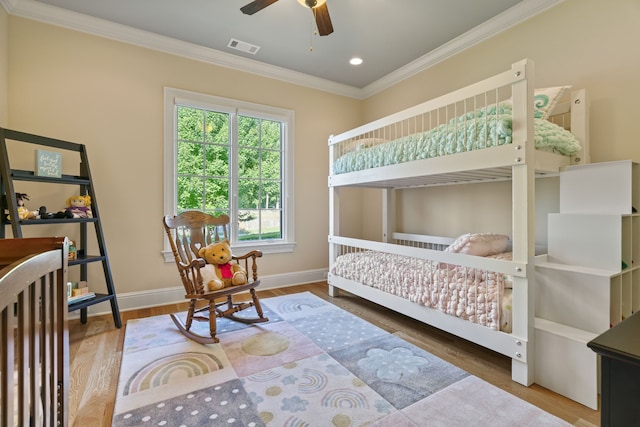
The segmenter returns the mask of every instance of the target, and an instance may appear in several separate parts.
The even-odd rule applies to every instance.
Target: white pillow
[[[348,142],[344,144],[343,149],[343,153],[353,152],[354,151],[358,151],[362,149],[367,148],[384,143],[389,142],[388,140],[381,138],[361,138],[359,139],[355,139]]]
[[[468,233],[460,236],[448,247],[445,250],[445,252],[459,253],[478,256],[488,256],[498,254],[503,252],[507,249],[509,241],[509,236],[490,233]]]
[[[534,95],[535,117],[546,120],[550,116],[558,102],[561,99],[565,92],[571,88],[571,86],[561,86],[557,87],[535,89]]]
[[[539,88],[534,90],[534,117],[547,120],[553,111],[559,101],[572,86],[556,86],[558,87]],[[512,99],[509,99],[499,104],[502,106],[512,107]]]

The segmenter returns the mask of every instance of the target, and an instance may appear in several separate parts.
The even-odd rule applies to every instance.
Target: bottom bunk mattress
[[[374,251],[363,251],[343,254],[337,257],[331,270],[334,275],[366,285],[456,317],[497,330],[511,333],[511,277],[500,273],[394,254]],[[493,258],[511,260],[511,252],[507,252],[487,256]]]

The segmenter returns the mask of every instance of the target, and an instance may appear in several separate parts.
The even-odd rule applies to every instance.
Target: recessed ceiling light
[[[351,59],[350,59],[349,63],[352,65],[359,65],[363,63],[363,60],[361,58],[355,57]]]

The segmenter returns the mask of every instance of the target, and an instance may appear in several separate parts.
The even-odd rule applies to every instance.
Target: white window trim
[[[255,241],[247,243],[236,244],[231,248],[242,252],[243,248],[261,250],[264,254],[293,252],[295,246],[294,225],[294,203],[293,199],[294,189],[293,177],[294,173],[294,152],[293,147],[294,111],[256,104],[188,91],[165,87],[164,92],[164,215],[175,215],[177,202],[176,185],[176,154],[177,150],[175,138],[177,125],[175,111],[176,105],[187,105],[205,108],[209,108],[213,105],[227,107],[232,114],[250,114],[257,111],[263,117],[267,116],[288,123],[283,132],[283,152],[285,156],[285,162],[283,174],[284,226],[282,240],[274,241]],[[167,236],[165,236],[163,253],[165,262],[175,262]],[[236,206],[234,201],[230,206]],[[233,197],[237,197],[234,192]]]

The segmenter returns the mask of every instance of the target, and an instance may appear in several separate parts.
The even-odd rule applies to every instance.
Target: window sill
[[[289,242],[284,242],[270,243],[264,242],[266,243],[255,243],[232,246],[232,252],[240,254],[254,250],[261,250],[264,254],[287,253],[292,253],[295,247],[295,243]],[[166,264],[175,262],[173,254],[170,249],[165,249],[162,253]]]

